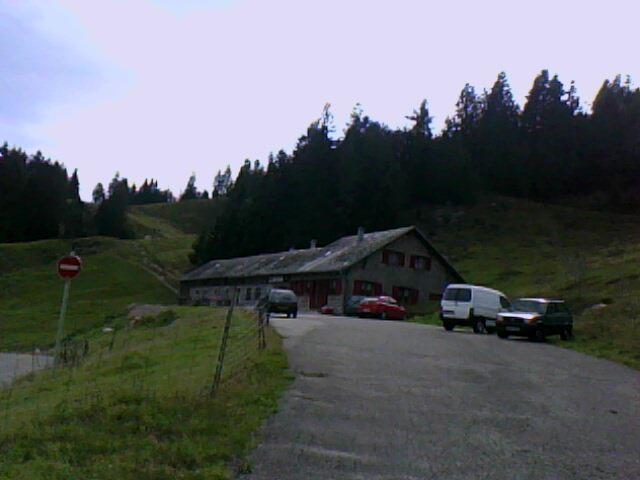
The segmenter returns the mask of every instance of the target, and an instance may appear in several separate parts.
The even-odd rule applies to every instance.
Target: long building
[[[412,226],[385,231],[365,233],[360,229],[356,235],[344,237],[324,247],[316,247],[312,240],[310,248],[238,258],[213,260],[185,274],[181,279],[180,300],[183,304],[227,305],[230,301],[234,290],[238,288],[237,304],[250,307],[272,288],[290,288],[299,296],[299,310],[316,310],[328,304],[339,314],[350,296],[361,295],[365,296],[390,295],[414,311],[424,310],[430,301],[438,301],[447,284],[464,282],[461,276],[416,227]]]

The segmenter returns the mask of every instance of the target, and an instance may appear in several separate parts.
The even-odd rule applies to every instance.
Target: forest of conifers
[[[396,227],[401,214],[426,204],[472,204],[481,194],[490,193],[556,202],[567,198],[588,197],[591,204],[610,209],[631,211],[640,207],[640,89],[631,87],[631,80],[618,77],[603,84],[589,111],[581,107],[574,84],[566,85],[544,70],[537,76],[523,106],[516,104],[505,74],[501,73],[490,90],[479,93],[466,84],[442,132],[434,134],[426,100],[408,118],[412,124],[407,128],[394,130],[364,115],[357,105],[342,136],[335,133],[329,108],[310,125],[291,153],[280,151],[265,162],[246,160],[229,192],[224,213],[210,230],[203,232],[194,246],[192,262],[306,246],[312,237],[321,244],[355,231],[359,225],[368,230]],[[78,178],[76,172],[69,178],[62,165],[45,160],[40,154],[29,159],[24,152],[3,146],[0,153],[0,242],[96,233],[118,236],[128,236],[124,210],[128,204],[173,201],[171,192],[158,190],[157,181],[146,182],[139,190],[130,186],[125,178],[114,177],[106,193],[100,184],[94,191],[95,213],[88,215],[78,195]],[[197,191],[192,177],[180,200],[209,197]]]

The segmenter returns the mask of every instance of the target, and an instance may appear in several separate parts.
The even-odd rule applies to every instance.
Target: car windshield
[[[448,301],[458,301],[467,302],[471,300],[471,290],[467,288],[447,288],[443,298]]]
[[[546,307],[546,303],[538,301],[530,300],[516,300],[512,303],[513,311],[522,312],[529,312],[542,314],[545,313]]]
[[[297,299],[293,291],[283,290],[278,290],[276,291],[272,291],[270,295],[270,300],[273,302],[296,302]]]
[[[379,300],[386,303],[396,304],[397,302],[394,298],[387,296],[383,296],[379,297]]]

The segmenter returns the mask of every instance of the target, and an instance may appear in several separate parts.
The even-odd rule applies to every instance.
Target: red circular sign
[[[58,261],[58,272],[61,277],[67,279],[71,279],[75,277],[80,273],[82,266],[82,262],[79,256],[73,255],[69,255],[62,258]]]

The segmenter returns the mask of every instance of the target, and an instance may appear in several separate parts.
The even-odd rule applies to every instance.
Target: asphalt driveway
[[[446,332],[440,328],[403,323],[308,315],[295,319],[272,319],[272,323],[285,338],[285,345],[296,380],[282,399],[280,411],[264,427],[261,442],[250,458],[253,473],[241,478],[270,480],[301,479],[640,479],[640,373],[631,369],[550,345],[458,332]]]

